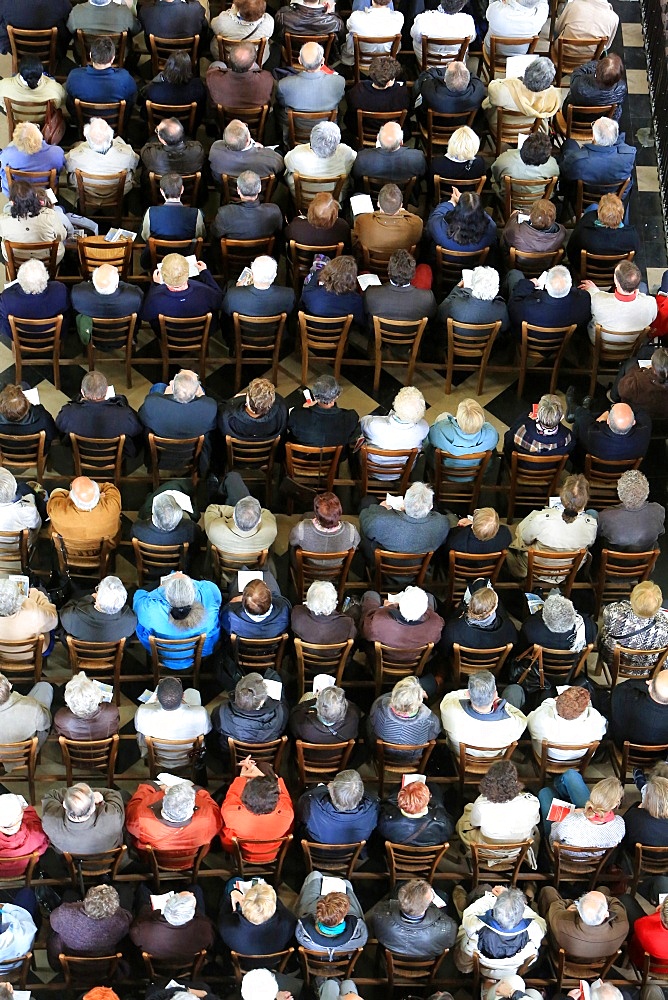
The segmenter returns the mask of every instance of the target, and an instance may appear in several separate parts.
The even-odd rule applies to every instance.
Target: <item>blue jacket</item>
[[[36,172],[44,171],[46,173],[54,167],[59,174],[64,165],[65,155],[60,146],[50,145],[43,141],[41,149],[33,154],[23,153],[12,142],[7,145],[0,156],[0,167],[2,183],[2,193],[8,196],[9,192],[5,170],[7,166],[16,170],[22,170]]]
[[[435,448],[439,448],[451,454],[458,455],[478,453],[494,449],[498,442],[499,436],[497,431],[489,422],[485,421],[477,433],[467,434],[462,431],[457,422],[455,416],[449,414],[443,419],[438,421],[431,426],[428,437],[429,446],[428,454]],[[475,464],[469,461],[450,461],[444,464],[452,468],[465,468]]]
[[[22,907],[11,903],[4,903],[2,907],[2,928],[0,932],[0,964],[25,954],[30,951],[37,933],[37,928],[29,912]],[[17,963],[9,963],[3,966],[3,970],[18,968]]]
[[[120,68],[95,69],[92,65],[71,70],[65,82],[65,87],[67,94],[67,106],[70,113],[74,113],[74,102],[76,98],[85,102],[102,103],[113,103],[122,100],[126,100],[126,122],[137,97],[137,87],[133,78],[127,70]]]
[[[146,294],[143,305],[141,319],[151,323],[156,332],[158,331],[158,317],[161,313],[168,317],[185,318],[205,315],[208,311],[213,313],[212,326],[217,325],[217,316],[223,300],[223,293],[207,268],[198,277],[189,279],[187,288],[182,291],[172,291],[164,284],[152,284]]]
[[[625,133],[620,133],[617,142],[611,146],[599,146],[591,142],[580,146],[577,141],[570,139],[565,142],[562,148],[560,163],[560,175],[563,181],[572,182],[579,180],[594,184],[618,184],[631,175],[636,159],[636,148],[625,143]]]
[[[308,314],[328,318],[332,318],[352,314],[354,323],[363,326],[365,321],[364,302],[362,294],[356,291],[352,292],[337,293],[328,291],[318,283],[317,274],[308,276],[304,284],[300,306]]]
[[[327,785],[321,784],[304,792],[298,801],[296,809],[297,816],[305,826],[308,839],[321,844],[350,844],[369,839],[376,826],[380,807],[378,798],[372,794],[365,793],[356,808],[349,812],[342,812],[336,809],[330,797]]]
[[[62,337],[66,334],[69,323],[69,295],[67,287],[58,281],[50,280],[43,292],[36,294],[25,293],[17,283],[6,289],[0,295],[0,332],[6,336],[11,338],[11,331],[8,319],[10,315],[26,319],[44,319],[63,314],[63,322]]]
[[[213,582],[192,580],[195,590],[195,600],[203,605],[206,613],[205,618],[200,622],[189,627],[186,618],[184,627],[169,616],[170,606],[165,597],[163,586],[151,591],[140,589],[134,594],[133,607],[138,619],[136,634],[145,649],[150,649],[149,637],[153,635],[160,638],[173,639],[191,638],[206,632],[202,655],[206,656],[211,654],[218,640],[220,633],[219,613],[222,600],[220,591]],[[174,663],[173,669],[186,669],[189,665],[185,663]]]
[[[450,200],[437,206],[428,218],[426,230],[428,234],[435,244],[451,250],[462,252],[470,252],[483,249],[488,246],[494,246],[497,241],[497,231],[496,224],[490,216],[486,213],[487,226],[480,240],[474,244],[460,244],[447,234],[448,215],[456,208]]]
[[[290,603],[286,598],[272,595],[272,606],[266,618],[258,622],[251,618],[243,608],[240,602],[228,603],[221,612],[221,626],[229,634],[233,633],[244,638],[274,638],[288,631],[291,607]]]

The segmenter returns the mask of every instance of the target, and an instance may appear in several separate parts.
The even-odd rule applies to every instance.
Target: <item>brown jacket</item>
[[[120,537],[121,496],[119,490],[113,484],[103,483],[100,487],[100,498],[98,504],[90,511],[84,511],[77,508],[70,498],[69,491],[58,487],[53,491],[47,505],[47,512],[51,520],[52,530],[63,536],[65,540],[96,542],[103,538],[108,538],[116,546]]]
[[[630,368],[620,380],[618,386],[619,395],[622,401],[629,404],[634,410],[642,407],[654,421],[668,418],[668,384],[661,384],[651,368],[642,368],[635,366]]]
[[[620,948],[628,935],[629,927],[625,909],[619,900],[611,896],[608,887],[597,887],[597,890],[608,896],[609,917],[599,926],[591,926],[584,924],[576,909],[569,909],[572,900],[562,899],[554,887],[546,887],[541,890],[539,901],[539,911],[547,920],[549,938],[556,949],[563,948],[570,959],[594,960],[611,955]]]
[[[422,219],[402,208],[396,215],[387,215],[379,211],[369,214],[359,215],[355,221],[353,240],[356,248],[362,246],[370,250],[381,251],[393,251],[401,248],[409,250],[420,241],[423,229]]]
[[[193,919],[180,926],[171,926],[160,911],[153,911],[150,906],[143,906],[130,929],[130,936],[134,944],[141,949],[159,958],[189,958],[199,951],[210,948],[214,940],[214,931],[212,923],[206,916],[196,914]]]

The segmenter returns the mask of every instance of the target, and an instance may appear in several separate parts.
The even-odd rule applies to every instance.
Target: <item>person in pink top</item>
[[[22,796],[14,794],[0,794],[0,874],[3,879],[23,875],[30,861],[25,857],[35,852],[42,856],[49,845],[49,840],[43,830],[41,821],[34,807],[27,804]]]

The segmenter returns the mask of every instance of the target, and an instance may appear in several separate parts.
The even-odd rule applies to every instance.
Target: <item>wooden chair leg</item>
[[[382,359],[382,337],[378,332],[375,336],[375,347],[374,370],[373,392],[377,394],[379,389],[380,375]]]

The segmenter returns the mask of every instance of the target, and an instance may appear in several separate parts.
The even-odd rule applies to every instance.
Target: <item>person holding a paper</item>
[[[481,973],[485,978],[498,979],[515,974],[525,962],[530,965],[534,962],[547,929],[545,920],[531,909],[523,892],[519,889],[497,886],[471,901],[464,911],[453,955],[456,966],[460,972],[468,974],[473,970],[473,954],[478,953]]]
[[[135,410],[129,405],[126,396],[116,394],[101,371],[90,371],[82,378],[80,399],[66,403],[60,410],[56,418],[56,425],[60,433],[63,443],[70,443],[70,434],[107,439],[125,435],[124,454],[128,458],[136,455],[143,431],[143,426]]]
[[[141,782],[128,804],[126,812],[126,827],[133,845],[141,857],[145,859],[144,845],[149,845],[156,850],[195,850],[204,844],[209,845],[215,836],[221,832],[222,824],[219,807],[206,790],[195,786],[190,781],[169,776],[175,783],[168,786],[152,782]],[[186,858],[181,867],[189,868]]]
[[[64,693],[65,707],[58,709],[54,717],[54,727],[56,732],[70,740],[91,741],[106,739],[118,732],[120,723],[119,708],[107,698],[113,698],[113,688],[107,696],[100,682],[87,677],[85,671],[80,671],[66,684]]]
[[[457,934],[457,924],[445,911],[445,902],[425,879],[415,878],[401,884],[395,898],[381,900],[367,914],[368,925],[372,936],[376,937],[381,946],[402,957],[423,958],[427,961],[435,959],[454,945]]]
[[[470,675],[467,688],[445,694],[440,706],[442,725],[451,749],[458,754],[460,742],[474,747],[469,752],[476,756],[496,756],[501,748],[505,749],[520,738],[526,727],[526,717],[513,702],[523,703],[524,695],[517,685],[511,685],[505,692],[513,701],[498,696],[494,675],[488,671],[479,671]],[[476,748],[489,748],[488,752]]]
[[[135,714],[134,720],[138,744],[143,758],[147,754],[145,736],[161,739],[182,740],[195,739],[210,732],[212,725],[207,709],[202,706],[200,692],[193,688],[183,689],[180,678],[168,676],[160,680],[154,693],[145,704],[140,704]],[[183,766],[188,766],[189,758],[186,753]]]
[[[293,941],[297,917],[277,898],[276,889],[261,879],[254,885],[239,879],[235,880],[232,892],[223,892],[218,919],[218,930],[225,947],[247,955],[266,955],[288,948]]]
[[[555,327],[576,324],[580,331],[584,331],[591,315],[591,302],[585,298],[586,294],[581,288],[573,286],[571,274],[564,265],[555,265],[538,278],[526,279],[519,270],[510,270],[508,309],[513,329],[520,329],[524,320],[531,324]]]
[[[564,409],[560,396],[546,393],[528,413],[522,414],[518,417],[504,435],[504,454],[510,463],[513,452],[548,456],[553,455],[570,454],[576,442],[569,428],[563,423]],[[566,267],[561,269],[567,273]]]
[[[377,828],[379,836],[393,843],[409,844],[413,846],[433,846],[449,841],[454,831],[454,824],[443,803],[443,793],[440,786],[436,785],[429,788],[423,775],[405,775],[403,787],[388,796],[381,804]]]
[[[363,500],[360,512],[361,550],[369,565],[373,566],[377,549],[402,553],[417,553],[434,552],[445,543],[450,527],[449,516],[433,510],[433,489],[424,483],[416,482],[408,488],[403,499],[388,494],[386,499],[380,503],[368,502],[371,498]]]
[[[135,592],[133,605],[138,621],[136,630],[137,636],[146,649],[150,649],[149,636],[153,635],[167,639],[183,639],[205,634],[202,656],[207,656],[212,653],[218,641],[220,633],[219,613],[222,600],[219,588],[210,580],[196,581],[181,572],[169,574],[164,584],[152,591],[140,589]],[[181,657],[177,657],[172,669],[185,669],[190,665]],[[166,652],[165,661],[170,658]]]
[[[522,75],[514,77],[509,75],[502,79],[496,78],[490,81],[486,98],[483,102],[482,107],[486,114],[491,128],[496,131],[496,109],[500,108],[524,115],[527,129],[532,127],[536,118],[541,119],[541,123],[545,123],[557,113],[561,105],[561,93],[559,88],[552,85],[557,71],[552,60],[544,56],[536,56],[526,67]]]
[[[359,416],[356,410],[340,408],[337,402],[343,389],[332,375],[321,375],[313,381],[310,391],[314,402],[306,400],[299,406],[295,406],[290,412],[288,422],[288,430],[290,439],[300,444],[315,447],[327,447],[343,445],[345,456],[347,447],[355,443],[359,435]]]
[[[16,282],[7,282],[0,296],[0,332],[10,339],[13,335],[8,320],[9,315],[23,319],[37,319],[48,318],[63,314],[62,338],[66,335],[69,327],[69,295],[67,286],[56,280],[50,280],[48,272],[43,261],[36,258],[29,258],[18,269]],[[35,433],[44,428],[47,432],[47,445],[54,436],[52,423],[23,433]],[[35,408],[43,409],[37,401]],[[4,391],[10,386],[5,386]]]
[[[577,611],[572,601],[559,594],[549,594],[545,599],[541,611],[531,614],[522,626],[516,648],[519,655],[532,653],[534,645],[559,650],[570,650],[576,653],[581,652],[587,644],[596,642],[597,627],[591,615],[583,615]],[[587,742],[575,739],[573,742]],[[554,742],[565,742],[563,739]]]
[[[377,641],[399,649],[406,649],[409,658],[415,647],[431,642],[436,644],[440,639],[444,622],[435,610],[435,601],[433,595],[428,594],[421,588],[411,586],[383,601],[376,591],[368,591],[363,595],[359,625],[360,634],[370,645]],[[419,692],[414,692],[417,698]]]
[[[159,338],[160,332],[158,318],[160,314],[176,318],[186,319],[204,315],[210,311],[213,315],[213,327],[217,327],[219,313],[224,295],[203,261],[196,261],[194,266],[199,274],[195,277],[190,277],[190,265],[181,253],[170,253],[163,258],[161,268],[156,269],[152,276],[152,282],[146,294],[142,308],[142,320],[149,322]],[[197,393],[198,401],[203,394]],[[190,402],[190,400],[179,400],[179,402]],[[183,430],[180,436],[187,436]],[[146,406],[146,400],[141,409]]]
[[[42,746],[48,735],[51,725],[51,715],[50,710],[53,697],[53,686],[44,680],[34,684],[26,696],[12,690],[12,683],[0,672],[0,730],[4,743],[14,743],[38,737],[38,749]],[[14,770],[14,765],[9,760],[3,764],[7,772]],[[45,603],[49,606],[44,597]]]
[[[614,813],[623,802],[624,788],[616,777],[606,778],[596,783],[590,791],[581,774],[575,770],[569,770],[556,776],[552,788],[540,789],[539,796],[544,832],[549,833],[550,843],[557,841],[565,845],[603,849],[616,846],[622,841],[625,833],[625,823],[623,817]],[[555,795],[574,806],[563,817],[558,816],[553,820],[549,819]]]
[[[556,221],[556,206],[552,202],[540,197],[532,206],[528,216],[519,211],[512,212],[503,231],[502,240],[504,247],[513,247],[520,252],[539,253],[547,253],[554,252],[562,246],[566,237],[565,227]]]
[[[51,789],[42,799],[42,821],[44,830],[55,850],[60,853],[66,851],[74,854],[106,852],[119,847],[123,843],[125,810],[122,794],[114,789],[93,789],[85,782],[78,782],[69,788],[61,789]]]
[[[337,123],[328,121],[320,121],[312,128],[309,143],[299,144],[287,152],[285,158],[285,181],[294,196],[294,173],[298,172],[308,177],[323,178],[350,174],[357,155],[351,147],[341,142],[341,133]],[[343,88],[343,80],[335,74],[327,77],[331,80],[340,80]],[[280,105],[282,90],[279,83],[277,97]],[[342,199],[347,192],[347,182],[341,193]],[[303,75],[298,73],[296,80],[300,79]],[[318,110],[325,110],[321,104]],[[305,80],[307,86],[309,81]]]
[[[263,743],[278,739],[286,730],[289,708],[280,676],[276,671],[268,669],[264,677],[256,672],[247,673],[239,679],[233,692],[225,695],[223,701],[215,709],[212,717],[213,727],[219,736],[220,747],[224,757],[229,754],[228,738],[251,743]]]
[[[59,953],[71,954],[79,956],[92,957],[114,954],[118,949],[118,945],[127,934],[133,919],[131,912],[121,907],[118,893],[112,885],[101,884],[88,889],[83,901],[65,901],[50,914],[49,923],[50,930],[47,940],[47,955],[50,966],[55,971],[60,971]]]
[[[625,134],[619,132],[618,122],[606,117],[601,117],[592,124],[592,141],[580,145],[575,139],[567,139],[561,149],[561,175],[560,187],[571,201],[576,197],[576,181],[581,180],[588,184],[607,186],[614,191],[623,181],[632,176],[637,152],[636,147],[625,142]],[[630,188],[625,195],[627,200],[630,193]]]
[[[296,906],[298,920],[295,936],[299,944],[310,950],[335,955],[344,952],[350,952],[365,945],[368,937],[363,911],[349,880],[325,876],[314,870],[305,879]]]
[[[471,270],[464,270],[462,279],[443,300],[438,310],[438,322],[446,326],[449,318],[458,323],[494,323],[501,320],[500,334],[508,331],[509,321],[506,303],[499,293],[500,273],[493,267],[479,266]],[[461,332],[465,337],[466,331],[462,328]]]
[[[349,769],[340,772],[326,785],[322,783],[305,791],[298,800],[296,808],[297,819],[303,824],[308,839],[320,844],[352,844],[363,840],[368,841],[376,826],[379,810],[379,801],[376,795],[366,792],[358,771]]]
[[[341,255],[331,260],[319,269],[312,269],[306,277],[302,291],[301,307],[311,315],[325,317],[334,317],[352,314],[354,322],[361,326],[365,323],[364,301],[360,290],[362,275],[358,275],[358,266],[353,256]]]
[[[315,675],[313,682],[313,694],[306,693],[303,699],[293,709],[290,716],[290,731],[295,738],[306,742],[322,744],[342,742],[357,738],[361,713],[360,709],[346,698],[344,690],[332,684],[324,685],[325,679],[334,680],[328,675]]]
[[[140,510],[138,519],[134,522],[131,531],[131,537],[153,545],[168,546],[185,542],[189,543],[188,564],[203,544],[204,534],[198,524],[199,512],[194,506],[192,497],[188,491],[192,490],[192,481],[175,480],[166,482],[155,494],[149,496]]]
[[[211,920],[205,915],[203,894],[200,886],[194,885],[185,891],[168,893],[160,897],[152,896],[145,885],[141,884],[137,893],[138,912],[130,929],[130,939],[142,951],[146,951],[157,958],[169,959],[194,957],[199,951],[209,949],[215,941],[215,929]]]
[[[4,213],[0,217],[0,239],[2,246],[3,263],[5,261],[4,240],[32,244],[46,242],[58,242],[56,259],[59,263],[64,258],[67,230],[60,215],[51,207],[44,204],[35,188],[23,181],[15,181],[8,192],[9,202]],[[36,164],[28,164],[21,169],[42,169]],[[42,133],[29,123],[22,123],[24,128],[35,128],[39,137]],[[19,141],[16,131],[23,126],[19,125],[15,131],[14,142]],[[11,156],[11,147],[7,146],[1,157],[9,151]],[[50,145],[49,149],[59,148]],[[16,166],[10,162],[8,166]]]
[[[393,320],[417,321],[424,318],[433,319],[437,311],[436,299],[430,288],[412,283],[416,277],[417,265],[414,256],[406,249],[399,249],[392,254],[388,263],[388,284],[374,283],[367,286],[364,293],[364,302],[368,326],[373,334],[373,315]],[[398,420],[397,401],[401,397],[401,406],[404,411],[420,409],[416,397],[412,403],[407,402],[412,394],[422,395],[415,387],[409,386],[401,389],[395,398],[390,416]],[[406,438],[412,442],[416,436],[416,431],[392,426],[392,444],[381,445],[368,441],[375,446],[396,449],[416,446],[403,442]],[[391,418],[368,414],[362,418],[362,429],[367,437],[365,428],[377,427],[379,421],[387,421]],[[423,424],[420,417],[415,420],[406,420],[407,423]]]
[[[400,188],[395,183],[386,183],[380,190],[378,198],[378,211],[356,215],[353,240],[358,252],[370,251],[389,252],[402,248],[410,250],[419,243],[422,236],[423,223],[421,218],[403,208],[403,196]]]
[[[224,849],[230,853],[233,849],[232,837],[242,840],[258,840],[263,843],[245,846],[244,854],[251,862],[264,862],[273,860],[280,849],[280,840],[273,839],[284,837],[291,832],[294,820],[294,811],[291,798],[282,777],[277,777],[270,765],[263,763],[259,767],[249,756],[241,764],[240,775],[233,780],[222,804],[221,810],[223,827],[221,841]]]
[[[49,633],[56,627],[58,620],[57,610],[42,591],[31,587],[26,594],[25,589],[21,587],[16,579],[0,579],[0,651],[3,641],[21,641],[36,638],[40,633],[44,633],[43,652],[47,652],[52,647],[52,638]],[[20,661],[32,658],[30,651],[22,653],[12,650],[11,655],[14,660]]]
[[[625,942],[629,931],[629,923],[625,909],[621,901],[612,896],[608,886],[602,886],[599,890],[587,892],[575,901],[562,898],[557,890],[551,886],[545,886],[541,890],[538,900],[539,911],[547,922],[549,939],[556,950],[563,948],[569,961],[589,960],[594,961],[615,954]]]
[[[17,877],[24,873],[29,862],[27,856],[35,852],[41,856],[49,846],[49,840],[43,830],[41,821],[35,808],[27,803],[22,795],[3,793],[0,797],[0,853],[3,875],[7,879]],[[7,862],[15,857],[24,859],[13,864]]]
[[[262,507],[257,499],[251,495],[238,472],[228,472],[221,485],[221,491],[226,503],[210,503],[204,514],[204,528],[210,543],[226,554],[235,557],[254,554],[261,550],[271,548],[276,538],[277,526],[275,515]]]

